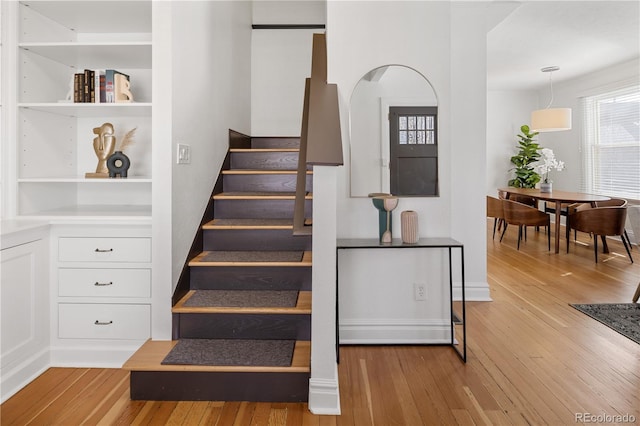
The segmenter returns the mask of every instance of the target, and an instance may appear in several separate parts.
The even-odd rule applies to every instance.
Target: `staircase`
[[[311,308],[311,236],[293,236],[293,214],[300,138],[249,137],[242,148],[230,148],[219,180],[223,185],[213,193],[213,219],[203,225],[201,231],[202,250],[188,262],[188,288],[173,307],[173,341],[148,341],[123,366],[130,371],[131,400],[205,400],[295,402],[307,401],[310,372]],[[312,172],[307,171],[305,206],[305,221],[310,225]],[[187,348],[187,358],[175,355],[179,364],[161,363],[176,345]],[[285,348],[272,357],[268,356],[274,348]],[[216,359],[202,361],[214,353]],[[291,357],[282,359],[282,353]]]

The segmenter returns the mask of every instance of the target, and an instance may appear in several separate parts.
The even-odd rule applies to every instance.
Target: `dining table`
[[[525,188],[505,187],[497,190],[506,194],[507,199],[511,194],[533,198],[540,201],[551,202],[555,203],[555,253],[559,253],[560,232],[561,220],[561,207],[563,203],[589,203],[594,207],[597,202],[611,200],[606,196],[577,192],[558,190],[553,190],[550,192],[543,192],[538,188]]]

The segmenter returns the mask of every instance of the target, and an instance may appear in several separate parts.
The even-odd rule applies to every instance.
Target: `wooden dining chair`
[[[517,202],[504,199],[506,200],[502,200],[505,223],[519,226],[518,227],[518,240],[517,247],[518,251],[523,234],[523,229],[527,226],[543,226],[546,228],[548,243],[548,248],[550,251],[550,216],[541,211],[536,208]],[[506,224],[501,236],[501,242],[506,230]]]
[[[580,208],[570,215],[570,225],[572,229],[593,234],[595,262],[598,262],[597,248],[598,242],[598,236],[602,237],[613,236],[620,236],[631,262],[633,262],[629,246],[624,236],[626,216],[626,207],[617,206],[615,207],[604,207]],[[569,244],[567,241],[567,253],[569,249]]]
[[[640,299],[640,283],[639,283],[632,300],[634,302],[632,303],[637,303],[638,299]]]
[[[626,207],[628,203],[627,199],[616,198],[612,198],[609,200],[603,201],[599,201],[595,202],[595,207]],[[627,233],[626,228],[623,233],[622,238],[626,239],[630,250],[633,250],[632,246],[631,241]]]
[[[506,229],[506,223],[504,223],[504,215],[502,203],[500,199],[494,197],[488,196],[486,198],[486,216],[490,218],[494,218],[493,233],[493,239],[495,239],[496,228],[500,229],[499,225],[503,225]]]

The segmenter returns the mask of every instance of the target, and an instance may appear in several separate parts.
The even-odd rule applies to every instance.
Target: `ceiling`
[[[549,84],[549,75],[539,70],[544,67],[557,65],[561,69],[553,73],[553,83],[573,78],[639,57],[640,53],[640,1],[531,1],[521,2],[494,2],[496,26],[488,33],[488,89],[493,90],[536,90]]]

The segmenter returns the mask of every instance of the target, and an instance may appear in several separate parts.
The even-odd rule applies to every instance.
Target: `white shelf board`
[[[19,216],[22,218],[27,218],[36,217],[40,220],[77,220],[86,218],[94,220],[97,219],[136,221],[150,221],[152,209],[150,205],[73,205],[71,206],[49,210],[43,210],[32,214]]]
[[[19,108],[32,109],[45,112],[73,117],[103,117],[107,116],[142,117],[151,115],[152,104],[147,102],[115,103],[84,103],[62,102],[52,102],[50,103],[18,103]]]
[[[37,0],[26,0],[20,2],[67,28],[72,29],[78,33],[91,32],[106,33],[151,32],[152,28],[151,15],[152,0],[140,1],[67,1]]]
[[[150,69],[152,61],[152,46],[151,42],[94,43],[67,42],[63,43],[20,43],[19,48],[34,53],[70,67],[97,69]]]
[[[133,176],[126,178],[86,178],[79,176],[77,177],[52,177],[30,178],[19,178],[17,183],[71,183],[94,184],[131,184],[152,183],[152,179],[150,177],[142,176]]]

